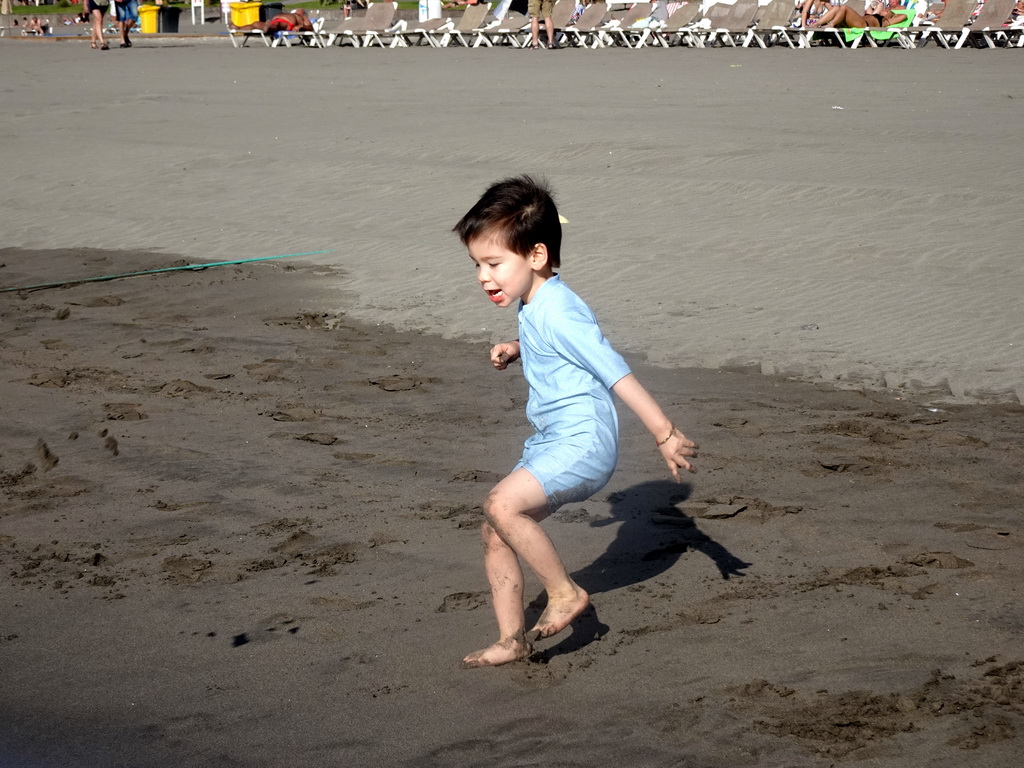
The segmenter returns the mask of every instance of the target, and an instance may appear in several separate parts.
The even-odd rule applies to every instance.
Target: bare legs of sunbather
[[[240,32],[257,31],[267,32],[268,30],[267,26],[269,22],[258,21],[242,26],[234,27],[235,30]]]
[[[465,667],[495,666],[526,658],[530,654],[532,640],[552,636],[563,630],[589,606],[589,596],[569,576],[552,542],[538,523],[548,516],[547,500],[540,483],[526,469],[517,469],[493,489],[485,504],[486,521],[482,528],[485,557],[485,568],[491,588],[493,605],[498,625],[499,639],[495,644],[466,656],[461,664]],[[526,633],[523,600],[525,582],[520,560],[526,563],[535,573],[547,592],[548,604],[534,628]]]

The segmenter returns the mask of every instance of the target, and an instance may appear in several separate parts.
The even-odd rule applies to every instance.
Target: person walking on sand
[[[109,7],[109,0],[83,0],[83,12],[88,15],[89,23],[91,24],[90,33],[90,47],[93,49],[108,50],[110,46],[104,41],[102,28],[103,22],[103,18]]]
[[[603,336],[592,311],[558,276],[562,234],[559,216],[548,188],[527,175],[503,180],[492,185],[453,229],[467,248],[481,288],[498,308],[518,305],[519,339],[494,345],[489,352],[492,365],[499,371],[521,358],[529,390],[526,413],[536,432],[525,443],[523,456],[510,473],[494,487],[485,501],[482,531],[485,567],[498,626],[498,642],[464,657],[462,667],[496,666],[528,657],[535,639],[550,637],[562,631],[589,606],[589,594],[570,578],[553,544],[539,523],[565,503],[582,501],[600,490],[610,479],[617,461],[618,424],[613,395],[618,396],[648,428],[673,477],[678,481],[680,468],[693,472],[698,446],[680,433]],[[525,585],[521,561],[534,571],[547,593],[547,605],[535,626],[526,633],[523,598]]]
[[[121,40],[120,45],[121,48],[128,48],[132,47],[132,43],[129,37],[129,33],[137,24],[139,20],[138,0],[115,0],[115,5],[116,17]]]

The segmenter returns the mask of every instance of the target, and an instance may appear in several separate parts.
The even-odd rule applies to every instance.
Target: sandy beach
[[[1017,51],[785,51],[233,50],[227,40],[94,52],[84,44],[4,42],[2,289],[206,263],[281,258],[0,294],[0,766],[397,766],[1012,766],[1024,735],[1022,565],[1024,310],[1017,156],[1024,105]],[[515,462],[528,431],[522,370],[492,371],[487,346],[515,333],[515,315],[488,305],[450,228],[490,180],[521,171],[547,175],[566,219],[562,277],[590,303],[643,382],[703,450],[698,474],[672,485],[643,427],[623,412],[621,466],[605,490],[544,524],[595,605],[564,635],[539,643],[530,661],[490,670],[458,670],[463,654],[494,640],[478,535],[484,494]]]

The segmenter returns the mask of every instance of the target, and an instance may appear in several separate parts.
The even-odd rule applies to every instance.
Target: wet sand
[[[39,79],[7,87],[2,288],[198,263],[328,250],[334,253],[0,294],[0,493],[0,763],[7,765],[395,765],[1006,766],[1015,762],[1024,723],[1021,587],[1022,417],[1019,392],[1020,277],[1011,164],[1019,88],[1005,52],[661,52],[568,52],[556,73],[523,51],[225,51],[213,46],[135,48],[137,71],[62,45],[0,47],[0,60]],[[523,663],[492,670],[459,671],[461,655],[494,639],[477,534],[485,492],[515,461],[526,435],[522,371],[493,372],[486,346],[514,331],[514,316],[486,306],[448,229],[490,179],[517,171],[547,172],[564,202],[566,280],[589,300],[642,379],[703,450],[701,473],[672,485],[644,430],[624,412],[621,467],[605,491],[545,523],[595,608]],[[918,86],[886,102],[869,82],[899,67]],[[941,159],[892,174],[879,153],[903,165],[909,136]],[[298,89],[293,99],[256,98],[285,82]],[[854,61],[865,78],[828,92]],[[826,159],[833,138],[849,136],[839,158]],[[835,217],[824,237],[809,222]],[[530,580],[531,616],[542,607]]]

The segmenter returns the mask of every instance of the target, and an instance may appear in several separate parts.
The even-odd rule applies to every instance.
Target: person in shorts
[[[132,43],[129,37],[129,33],[138,23],[139,19],[138,0],[115,0],[115,6],[116,18],[121,39],[120,48],[128,48],[132,47]]]
[[[110,0],[82,0],[83,13],[87,16],[90,27],[90,47],[93,49],[108,50],[110,46],[104,41],[102,29],[103,19],[108,9]]]
[[[560,278],[562,222],[547,186],[526,175],[494,183],[454,228],[470,255],[478,285],[496,307],[517,307],[519,338],[492,346],[489,361],[500,372],[519,359],[529,388],[525,414],[536,431],[525,443],[522,458],[486,498],[481,533],[485,550],[484,559],[498,630],[498,642],[464,656],[463,668],[496,666],[528,658],[535,640],[550,637],[564,630],[591,605],[588,593],[570,577],[553,543],[539,523],[566,503],[583,501],[599,491],[610,479],[618,457],[618,421],[614,399],[621,400],[649,430],[665,464],[677,482],[680,468],[693,472],[698,446],[677,429],[604,336],[591,309]],[[525,585],[522,563],[530,567],[546,589],[547,603],[535,626],[527,633],[523,600]],[[493,397],[481,391],[481,402],[493,411]]]
[[[541,47],[539,40],[539,19],[544,18],[546,34],[548,39],[547,49],[554,49],[559,47],[555,38],[556,33],[551,18],[555,0],[529,0],[528,8],[531,21],[531,48],[538,51]]]

